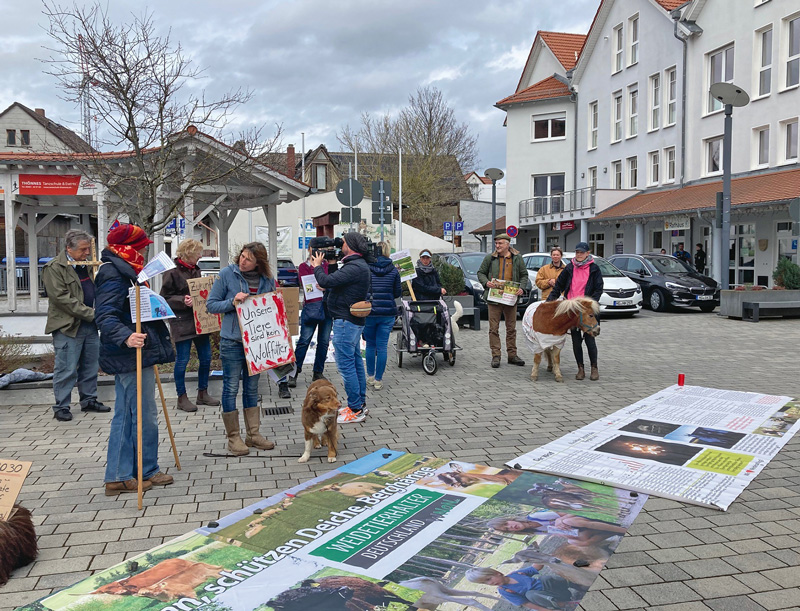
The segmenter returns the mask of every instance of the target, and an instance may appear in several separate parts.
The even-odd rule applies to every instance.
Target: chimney
[[[295,156],[295,149],[293,144],[288,144],[287,149],[286,156],[286,160],[287,168],[286,172],[289,177],[294,178],[295,176],[295,169],[296,165]]]
[[[45,109],[41,108],[35,108],[35,113],[43,117],[46,117],[45,113]]]

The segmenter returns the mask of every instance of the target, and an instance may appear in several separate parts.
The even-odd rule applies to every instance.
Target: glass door
[[[729,268],[729,285],[755,284],[755,259],[756,247],[755,226],[754,222],[753,223],[731,225],[730,255]]]

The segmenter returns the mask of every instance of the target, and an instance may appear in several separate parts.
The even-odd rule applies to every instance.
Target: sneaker
[[[172,476],[163,473],[159,471],[154,475],[146,480],[144,481],[150,482],[154,486],[165,486],[174,483],[174,480]]]
[[[364,421],[366,417],[366,410],[362,410],[358,412],[354,412],[348,407],[339,414],[337,421],[339,424],[343,424],[358,423]]]
[[[374,376],[368,376],[366,379],[366,381],[367,385],[374,386],[376,381]]]
[[[90,412],[107,413],[111,411],[111,408],[96,400],[89,400],[86,405],[81,407],[81,411],[86,412]]]
[[[378,380],[375,380],[373,385],[375,390],[380,390],[383,386],[383,385],[382,381]]]
[[[69,408],[65,408],[54,411],[54,418],[61,422],[71,421],[73,417]]]

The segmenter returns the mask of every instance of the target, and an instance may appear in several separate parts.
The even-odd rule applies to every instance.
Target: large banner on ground
[[[234,611],[398,611],[414,609],[460,610],[469,607],[502,611],[527,608],[574,610],[643,506],[647,496],[599,485],[510,469],[502,469],[381,449],[361,459],[264,500],[113,567],[25,607],[23,611],[121,609]]]
[[[506,463],[511,466],[611,485],[620,485],[632,490],[694,504],[726,509],[800,428],[800,402],[789,397],[689,386],[675,385]]]

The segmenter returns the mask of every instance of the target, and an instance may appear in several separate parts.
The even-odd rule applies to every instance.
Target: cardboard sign
[[[281,289],[284,298],[288,327],[291,335],[296,335],[299,333],[300,293],[299,287],[286,287]]]
[[[206,277],[186,279],[189,287],[189,292],[192,299],[193,314],[196,332],[201,335],[213,333],[221,330],[221,315],[209,313],[207,309],[207,299],[214,282],[214,277]]]
[[[32,463],[28,461],[19,461],[0,458],[0,520],[7,520],[12,510],[20,491],[25,478],[28,473]]]
[[[244,351],[250,375],[254,375],[295,361],[287,319],[287,310],[282,293],[273,292],[250,297],[237,306],[236,310],[242,334]],[[295,304],[297,298],[295,293]]]

